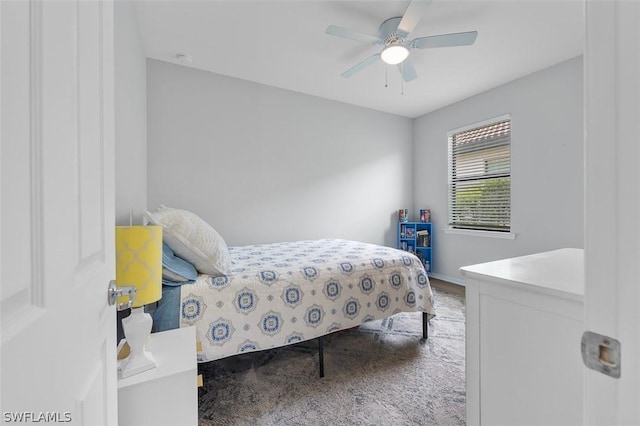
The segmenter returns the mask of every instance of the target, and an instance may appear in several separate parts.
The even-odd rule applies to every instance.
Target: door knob
[[[130,308],[135,298],[136,294],[136,286],[127,286],[117,287],[115,280],[111,280],[109,284],[108,291],[108,302],[110,306],[115,305],[119,297],[127,296],[128,300],[122,303],[118,303],[117,310],[120,311],[125,310]]]

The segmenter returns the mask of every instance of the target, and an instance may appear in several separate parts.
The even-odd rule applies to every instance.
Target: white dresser
[[[583,329],[584,255],[583,249],[561,249],[553,251],[463,267],[461,271],[466,281],[466,358],[467,388],[467,425],[546,425],[582,425],[583,365],[580,352]]]

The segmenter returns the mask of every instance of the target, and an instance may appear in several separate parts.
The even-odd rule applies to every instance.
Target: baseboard
[[[439,280],[444,281],[462,286],[465,286],[465,280],[462,278],[451,277],[449,276],[433,273],[429,273],[428,276]]]

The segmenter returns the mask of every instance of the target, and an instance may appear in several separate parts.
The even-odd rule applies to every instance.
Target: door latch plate
[[[621,371],[621,346],[618,340],[589,331],[587,331],[582,335],[581,348],[582,358],[585,365],[589,368],[600,372],[614,378],[619,378]]]

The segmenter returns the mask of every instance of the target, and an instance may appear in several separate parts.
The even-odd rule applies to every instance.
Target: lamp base
[[[144,350],[144,346],[150,334],[152,325],[152,319],[150,315],[144,312],[144,307],[132,308],[131,315],[123,319],[122,322],[125,337],[130,348],[130,353],[128,357],[124,359],[121,371],[121,377],[124,378],[155,368],[156,365],[151,354]]]
[[[143,372],[152,369],[156,367],[156,364],[152,354],[146,351],[142,351],[135,355],[132,352],[129,357],[124,360],[124,364],[121,370],[121,378],[126,378]]]

